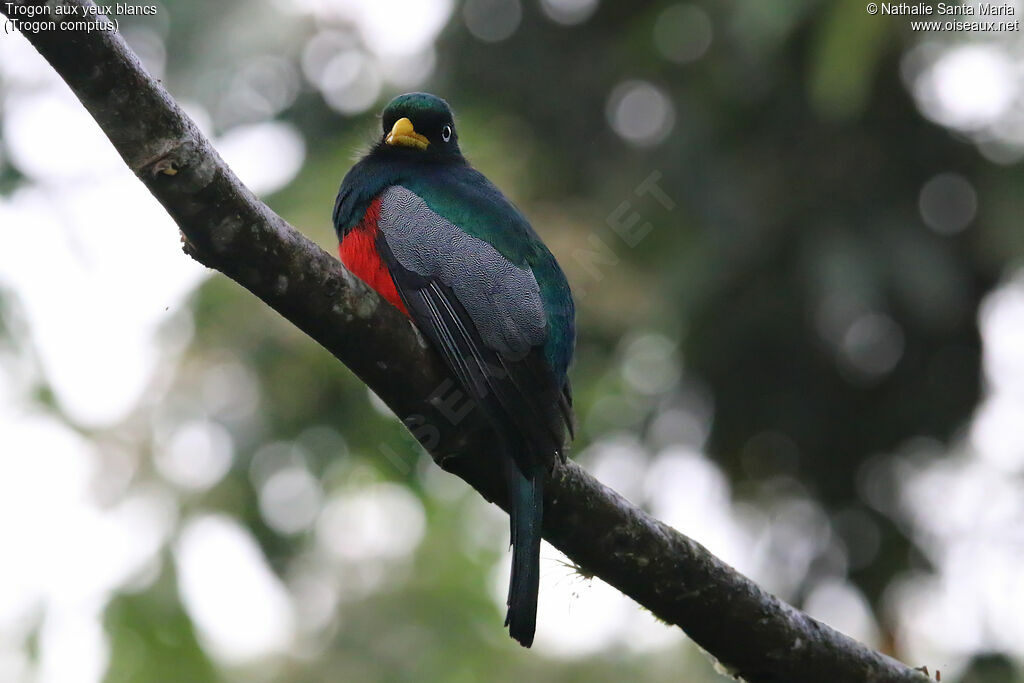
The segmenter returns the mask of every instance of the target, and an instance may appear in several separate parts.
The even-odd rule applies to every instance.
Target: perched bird
[[[512,637],[528,648],[533,643],[536,621],[544,483],[556,458],[563,458],[574,427],[567,371],[575,345],[574,306],[567,280],[556,261],[518,209],[462,156],[451,109],[444,100],[423,92],[397,96],[383,109],[383,136],[343,178],[332,217],[340,241],[339,254],[346,267],[414,321],[496,433],[494,453],[479,453],[472,457],[495,457],[508,489],[513,559],[505,622]]]

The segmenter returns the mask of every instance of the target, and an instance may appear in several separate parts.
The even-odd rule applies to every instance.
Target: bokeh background
[[[958,682],[1024,681],[1024,251],[1024,43],[1019,32],[914,32],[907,17],[869,16],[860,1],[621,2],[606,0],[165,0],[154,17],[121,18],[122,34],[250,186],[289,221],[329,250],[335,246],[329,218],[339,178],[380,131],[376,112],[394,93],[425,88],[452,102],[466,154],[519,204],[561,260],[577,296],[580,334],[573,378],[581,427],[573,456],[603,480],[798,607],[870,645]],[[0,35],[0,681],[724,681],[697,647],[595,578],[582,577],[549,545],[542,552],[542,598],[536,645],[523,651],[500,628],[508,565],[507,518],[423,455],[386,408],[343,366],[249,294],[182,255],[176,228],[126,168],[70,92],[20,35]]]

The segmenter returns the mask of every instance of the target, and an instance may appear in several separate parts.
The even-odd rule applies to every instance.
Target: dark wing
[[[402,186],[389,187],[382,195],[377,247],[411,316],[447,363],[462,386],[500,429],[514,428],[525,440],[528,452],[513,454],[524,471],[563,453],[567,433],[572,427],[567,387],[558,384],[544,357],[543,346],[547,338],[546,319],[537,281],[532,271],[509,262],[489,242],[473,237],[431,210],[419,196]]]

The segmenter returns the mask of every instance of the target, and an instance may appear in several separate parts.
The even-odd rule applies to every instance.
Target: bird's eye
[[[441,133],[442,140],[445,142],[449,141],[452,135],[452,127],[447,124],[443,126]]]

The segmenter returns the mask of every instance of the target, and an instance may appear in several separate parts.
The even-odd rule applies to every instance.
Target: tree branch
[[[271,306],[342,361],[392,408],[440,466],[461,477],[489,500],[505,506],[503,486],[489,457],[492,438],[478,416],[457,414],[462,401],[444,367],[406,318],[344,269],[337,260],[296,231],[243,186],[162,86],[148,75],[117,32],[59,30],[60,16],[43,14],[34,18],[54,21],[57,27],[25,36],[64,79],[106,133],[126,163],[174,219],[187,239],[185,251],[198,261],[227,275]],[[928,677],[835,631],[768,594],[691,539],[651,517],[571,462],[554,470],[545,503],[544,536],[586,571],[605,580],[670,624],[677,625],[735,675],[751,682],[819,683],[925,681]],[[18,0],[9,4],[0,3],[7,16],[18,19],[17,8],[63,5],[92,6],[89,0]]]

